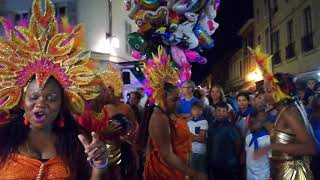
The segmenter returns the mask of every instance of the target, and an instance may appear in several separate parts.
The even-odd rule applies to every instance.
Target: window
[[[260,12],[258,8],[256,11],[256,22],[259,23],[260,17]]]
[[[257,45],[260,45],[261,43],[261,36],[259,34],[257,40]]]
[[[293,42],[294,38],[293,25],[293,20],[292,19],[288,21],[287,24],[287,36],[288,44],[294,43]]]
[[[125,22],[125,37],[126,41],[128,38],[128,34],[132,32],[132,28],[131,24],[126,21]],[[128,42],[127,44],[126,42],[126,52],[127,54],[131,54],[131,47]]]
[[[4,36],[5,34],[3,26],[0,26],[0,36]]]
[[[22,13],[22,19],[28,19],[28,13]]]
[[[67,15],[67,8],[65,4],[61,3],[55,3],[54,6],[55,6],[55,10],[56,14],[54,14],[58,17],[62,17]]]
[[[275,15],[273,14],[277,13],[278,9],[278,4],[277,0],[272,0],[272,14]]]
[[[272,33],[271,40],[271,47],[272,45],[271,51],[273,55],[273,59],[272,60],[274,61],[272,61],[274,65],[281,63],[281,59],[279,45],[280,47],[279,31],[274,31],[276,32]]]
[[[66,15],[66,7],[57,7],[56,10],[56,16],[60,16],[61,17]]]
[[[254,45],[254,35],[252,31],[248,33],[247,38],[247,44],[249,47],[253,47]]]
[[[240,74],[239,67],[239,62],[237,62],[236,65],[236,78],[238,78]]]
[[[271,37],[272,45],[272,49],[271,47],[272,53],[278,52],[276,51],[279,51],[279,31],[275,31],[272,35]]]
[[[246,37],[243,41],[243,45],[242,50],[243,48],[243,54],[246,55],[248,54],[248,50],[247,47],[253,47],[249,45],[248,42],[248,37]]]
[[[269,29],[268,27],[265,31],[265,36],[266,44],[265,49],[266,47],[266,52],[269,53],[270,51],[270,34]]]
[[[241,60],[239,63],[240,75],[240,77],[242,77],[243,71],[243,65]]]
[[[313,49],[314,47],[313,42],[312,25],[311,9],[310,6],[304,9],[304,37],[302,37],[302,50],[303,52],[307,52]]]
[[[235,62],[233,65],[233,78],[236,78],[238,76],[237,73],[237,64]]]
[[[269,2],[268,1],[270,0],[264,0],[264,16],[267,17],[269,16]]]
[[[288,44],[286,48],[286,59],[289,59],[295,56],[295,52],[294,35],[294,30],[293,21],[292,19],[287,22],[287,38]]]
[[[28,13],[26,12],[22,12],[24,13],[17,13],[14,17],[14,21],[17,22],[23,19],[28,19]]]
[[[20,14],[16,14],[14,18],[14,21],[17,22],[21,20],[21,18]]]
[[[304,21],[305,35],[308,35],[312,33],[312,22],[311,13],[311,9],[312,8],[308,7],[304,9]]]

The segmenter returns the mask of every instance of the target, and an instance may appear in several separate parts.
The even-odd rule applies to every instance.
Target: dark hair
[[[295,96],[297,94],[297,90],[295,85],[294,82],[294,76],[288,73],[277,73],[273,76],[278,80],[278,83],[277,83],[281,90],[282,91],[290,96]]]
[[[319,87],[320,89],[320,82],[317,82],[314,87],[315,92]]]
[[[319,82],[318,79],[314,78],[311,78],[306,81],[315,81],[317,84]]]
[[[167,96],[175,90],[179,88],[175,85],[171,83],[164,83],[164,88],[165,96]]]
[[[261,95],[265,94],[265,92],[263,88],[259,88],[256,92],[255,97],[257,97]]]
[[[86,155],[84,152],[84,147],[78,139],[78,135],[81,134],[88,135],[88,133],[81,128],[77,123],[67,108],[62,105],[60,113],[64,120],[64,127],[58,127],[58,123],[54,122],[53,127],[53,133],[57,136],[57,140],[55,145],[58,157],[61,157],[65,164],[67,164],[71,171],[73,176],[78,179],[80,177],[85,179],[89,179],[91,174],[90,167],[86,160]],[[24,119],[24,110],[16,108],[14,112],[10,112],[11,116],[10,122],[4,126],[0,127],[0,165],[3,166],[10,154],[16,152],[18,148],[26,142],[30,128],[23,123]],[[60,87],[62,92],[64,90]],[[62,95],[63,98],[63,92]]]
[[[195,89],[194,91],[194,95],[193,93],[194,97],[195,97],[199,99],[203,98],[202,97],[202,96],[199,89]]]
[[[192,104],[192,108],[199,108],[203,109],[204,107],[203,103],[201,101],[197,101],[193,103]]]
[[[129,98],[131,94],[137,95],[135,96],[140,100],[142,98],[141,94],[137,91],[133,91],[128,94]]]
[[[228,110],[228,104],[225,102],[219,101],[221,102],[218,102],[215,106],[216,110],[218,108],[226,108],[224,109]]]
[[[246,93],[242,92],[237,95],[237,99],[240,97],[245,97],[249,102],[250,100],[249,95]]]

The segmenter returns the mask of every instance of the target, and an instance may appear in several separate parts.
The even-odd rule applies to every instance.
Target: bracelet
[[[99,170],[103,170],[107,168],[109,164],[109,162],[107,159],[104,164],[102,164],[94,163],[92,159],[91,161],[89,161],[90,166]]]

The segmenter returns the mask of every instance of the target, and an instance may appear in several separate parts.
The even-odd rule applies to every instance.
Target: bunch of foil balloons
[[[138,60],[147,60],[152,57],[152,53],[157,52],[157,48],[161,45],[166,49],[167,53],[171,55],[172,59],[179,70],[181,81],[188,80],[191,78],[191,67],[190,63],[196,63],[205,64],[208,60],[199,54],[206,49],[210,49],[214,47],[214,41],[211,36],[215,32],[219,25],[215,20],[220,3],[220,0],[125,0],[126,9],[128,12],[130,18],[135,22],[138,27],[138,31],[130,33],[128,36],[128,42],[132,48],[132,57]]]

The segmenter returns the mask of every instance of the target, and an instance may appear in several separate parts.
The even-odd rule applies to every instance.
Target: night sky
[[[219,23],[219,27],[213,36],[215,43],[215,47],[211,50],[202,54],[207,57],[208,63],[204,65],[196,64],[197,63],[192,64],[192,80],[196,82],[196,83],[200,83],[207,77],[215,63],[222,60],[225,55],[231,52],[236,49],[241,47],[241,38],[237,35],[241,27],[241,26],[245,24],[247,20],[253,17],[253,9],[252,0],[221,0],[220,8],[217,15],[215,21]]]

